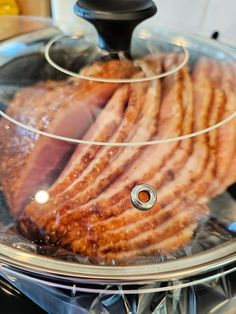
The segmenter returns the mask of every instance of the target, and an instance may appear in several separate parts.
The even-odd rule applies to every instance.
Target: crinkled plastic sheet
[[[235,283],[236,275],[236,271],[227,276],[222,274],[228,270],[222,269],[213,274],[214,280],[212,277],[204,278],[197,284],[190,285],[184,288],[185,281],[180,281],[164,285],[159,283],[143,286],[136,286],[132,287],[131,293],[127,293],[127,287],[119,286],[105,286],[103,291],[99,293],[83,292],[79,284],[72,284],[64,289],[62,284],[36,279],[28,275],[20,273],[8,268],[3,267],[0,271],[1,275],[13,285],[45,310],[50,314],[75,314],[73,313],[83,314],[152,314],[235,314],[236,304],[236,287]],[[176,284],[179,288],[168,290],[172,284]],[[116,289],[116,292],[110,293],[110,289]],[[231,272],[230,268],[227,272]],[[157,291],[163,289],[163,291]]]
[[[190,244],[183,248],[168,255],[149,257],[139,257],[132,263],[138,265],[161,262],[168,260],[173,260],[179,257],[190,256],[217,246],[235,238],[236,234],[236,202],[229,193],[225,193],[215,199],[209,204],[210,209],[210,217],[201,221]],[[46,245],[42,243],[35,243],[23,237],[17,233],[17,230],[11,218],[3,197],[0,196],[0,242],[11,247],[14,247],[26,251],[50,257],[61,260],[78,263],[87,264],[94,264],[88,259],[59,247]]]

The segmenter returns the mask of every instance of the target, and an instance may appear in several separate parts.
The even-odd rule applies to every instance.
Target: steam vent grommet
[[[136,185],[131,192],[130,199],[131,197],[131,202],[135,208],[136,208],[139,210],[146,211],[152,208],[153,208],[156,203],[157,199],[157,194],[155,189],[151,186],[147,184],[139,184],[141,185]]]

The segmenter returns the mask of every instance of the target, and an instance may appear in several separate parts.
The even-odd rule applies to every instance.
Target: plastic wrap
[[[191,282],[187,280],[175,282],[164,283],[156,283],[147,285],[130,287],[121,285],[117,286],[103,286],[103,291],[101,291],[102,287],[98,285],[86,286],[78,282],[65,285],[65,284],[32,277],[4,267],[1,268],[1,275],[8,281],[46,311],[50,314],[76,313],[91,314],[101,313],[108,314],[177,314],[226,314],[235,313],[236,298],[235,273],[236,268],[231,265],[228,269],[221,269],[210,275],[200,278],[193,278]],[[96,289],[100,289],[100,293],[96,293]]]

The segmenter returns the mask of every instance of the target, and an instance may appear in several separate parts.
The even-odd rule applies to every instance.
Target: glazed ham
[[[182,248],[190,242],[199,221],[208,215],[208,201],[236,181],[236,168],[232,161],[236,159],[236,126],[234,120],[221,127],[196,136],[191,134],[211,127],[233,114],[236,108],[235,69],[229,64],[224,64],[205,58],[198,62],[191,73],[188,67],[162,79],[129,84],[109,85],[103,88],[109,92],[99,104],[94,105],[95,92],[91,92],[91,105],[95,108],[104,107],[96,119],[97,111],[91,115],[91,120],[81,133],[85,133],[83,139],[96,142],[127,143],[133,144],[143,142],[166,140],[166,142],[157,144],[127,146],[78,145],[59,177],[48,189],[49,201],[45,204],[39,204],[35,199],[24,207],[26,198],[19,204],[14,203],[22,189],[11,194],[10,181],[13,189],[17,186],[11,176],[3,176],[3,187],[9,204],[23,234],[33,239],[46,239],[70,249],[87,257],[92,261],[108,264],[127,264],[144,257],[164,255]],[[135,69],[128,62],[127,70],[119,69],[119,76],[133,75],[140,78],[169,70],[180,61],[181,56],[175,54],[146,58],[138,62]],[[148,183],[157,190],[158,201],[154,207],[148,211],[140,211],[133,207],[130,200],[130,193],[133,187],[141,183]],[[24,158],[38,153],[37,144],[44,139],[33,140],[32,150]],[[55,83],[55,89],[65,88],[66,84],[78,84],[73,82]],[[8,154],[5,146],[3,162],[2,169],[7,166]],[[37,182],[38,187],[46,178],[45,171]],[[59,161],[55,160],[50,167],[58,168]],[[110,71],[120,62],[110,63]],[[27,168],[26,164],[22,163],[22,176]],[[37,123],[42,123],[43,114],[36,119]],[[36,186],[27,192],[32,196]],[[84,70],[91,74],[93,67]],[[50,91],[47,91],[45,98],[49,97]]]
[[[167,105],[162,106],[160,114],[160,118],[166,122],[163,126],[158,133],[173,134],[173,136],[180,134],[180,130],[182,126],[182,106],[179,98],[181,94],[181,90],[182,86],[178,80],[176,80],[176,76],[180,76],[178,73],[172,77],[168,78],[164,80],[163,85],[168,90],[170,86],[174,85],[173,89],[169,92],[166,91],[163,96],[163,103]],[[41,206],[36,203],[33,203],[28,206],[33,208],[34,215],[39,215],[41,216],[40,223],[43,227],[44,225],[48,225],[48,221],[53,213],[53,204],[48,204]],[[129,184],[127,191],[122,191],[121,187],[126,181],[121,178],[120,182],[115,185],[119,192],[119,195],[116,196],[116,200],[114,200],[115,195],[108,199],[106,197],[106,201],[110,201],[112,202],[117,200],[125,195],[124,192],[129,195],[130,191]],[[67,208],[72,209],[77,203],[77,198],[70,200],[64,205],[60,209],[60,213],[63,213]],[[131,178],[138,175],[135,170],[137,168],[134,164],[133,170],[129,171]],[[126,150],[126,155],[136,150],[136,147],[130,148],[126,149],[123,149],[122,155]],[[165,109],[170,100],[176,104],[168,110]],[[150,157],[150,153],[153,153],[153,148],[147,150],[148,151],[145,158]],[[142,161],[138,167],[144,167],[145,171],[144,163]],[[171,154],[170,148],[166,150],[167,155]],[[112,205],[107,203],[106,203],[107,209]],[[156,170],[159,165],[156,165],[157,161],[155,163]],[[37,205],[39,210],[35,210]],[[55,199],[61,198],[61,195]],[[172,146],[176,146],[175,142]],[[37,219],[36,216],[34,216],[34,219]],[[177,81],[175,85],[175,81]],[[161,161],[161,157],[159,160]],[[58,210],[59,213],[59,207]]]
[[[140,152],[141,146],[132,148],[114,147],[103,147],[89,165],[85,166],[78,176],[78,166],[81,170],[83,163],[80,158],[77,158],[77,150],[72,158],[74,161],[75,166],[70,174],[64,177],[67,181],[59,179],[57,183],[49,190],[51,198],[47,204],[43,206],[39,206],[40,212],[44,211],[46,219],[48,213],[51,213],[56,207],[58,212],[62,212],[66,208],[72,208],[72,202],[75,201],[77,205],[82,204],[94,197],[110,183],[114,179],[120,174],[124,172],[128,165]],[[157,125],[157,116],[159,112],[160,102],[160,82],[156,81],[151,84],[143,83],[139,84],[135,83],[130,86],[130,97],[126,111],[124,114],[123,121],[111,138],[111,142],[119,142],[126,141],[135,142],[149,140],[156,131]],[[156,62],[156,72],[160,72],[160,65]],[[68,177],[77,178],[74,182],[68,180]],[[65,188],[61,193],[58,192],[61,185]],[[55,187],[57,191],[57,197],[52,196],[55,192]],[[30,204],[34,209],[37,204]]]
[[[89,127],[94,121],[101,109],[107,102],[119,85],[112,83],[100,83],[83,80],[73,80],[62,82],[51,82],[40,83],[34,86],[19,92],[9,106],[7,113],[10,117],[23,124],[29,127],[55,135],[74,138],[81,138]],[[53,172],[61,167],[73,148],[69,142],[51,139],[47,137],[40,137],[39,134],[29,131],[10,123],[6,120],[2,120],[0,128],[1,132],[1,180],[7,201],[14,215],[18,213],[36,192],[38,187],[43,184],[42,188],[46,188],[50,183],[53,176]],[[106,74],[106,77],[126,78],[131,76],[135,73],[135,69],[130,61],[121,62],[115,61],[111,61],[105,64],[99,62],[90,68],[84,70],[95,76],[102,77]],[[118,109],[113,104],[114,110],[113,117]],[[112,130],[107,124],[108,133]],[[99,138],[106,141],[108,137]]]
[[[70,212],[62,217],[61,232],[65,227],[65,223],[69,221],[72,230],[67,233],[69,243],[74,240],[73,245],[77,250],[94,257],[98,256],[108,261],[113,259],[122,261],[128,255],[132,256],[131,247],[133,242],[139,248],[146,248],[142,255],[152,255],[152,245],[157,247],[160,240],[155,237],[155,229],[165,223],[169,224],[168,219],[171,219],[170,238],[175,235],[177,229],[180,231],[185,228],[189,228],[189,224],[195,223],[197,218],[206,213],[206,209],[204,208],[196,213],[194,210],[189,210],[188,206],[194,207],[195,202],[187,202],[189,197],[185,195],[190,184],[196,183],[195,193],[200,193],[201,185],[197,181],[208,164],[209,152],[207,141],[207,136],[197,137],[194,141],[192,154],[188,160],[182,156],[182,167],[180,167],[180,174],[174,172],[177,178],[161,185],[160,177],[161,169],[156,174],[150,169],[149,181],[153,186],[158,187],[159,204],[147,213],[138,212],[132,208],[128,198],[126,203],[116,205],[112,217],[104,219],[104,212],[110,211],[109,205],[102,208],[103,220],[98,224],[100,214],[96,212],[88,214],[88,207],[86,212],[76,211]],[[202,77],[199,76],[194,93],[195,117],[195,129],[207,127],[210,110],[212,103],[212,91],[209,84],[209,91],[206,91],[200,99]],[[176,158],[169,158],[166,173],[173,169]],[[175,220],[172,221],[172,217],[180,212],[184,219],[180,219],[177,225]],[[75,222],[81,219],[81,226],[88,226],[91,230],[88,235],[85,228],[81,227],[77,227]],[[78,235],[82,239],[77,239],[73,230],[76,230]],[[190,190],[191,198],[193,198],[194,192]],[[176,197],[184,202],[179,201],[175,203]],[[126,247],[120,244],[126,242]],[[191,107],[191,101],[187,104]],[[204,86],[208,82],[203,82]],[[150,251],[147,249],[150,245]]]

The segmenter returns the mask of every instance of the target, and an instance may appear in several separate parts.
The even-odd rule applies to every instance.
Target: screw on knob
[[[132,34],[135,28],[139,23],[152,16],[157,12],[156,4],[151,0],[98,0],[100,1],[92,0],[78,0],[74,8],[75,13],[79,16],[85,19],[94,25],[98,33],[99,39],[99,48],[112,52],[117,52],[121,51],[129,53],[131,44]]]

